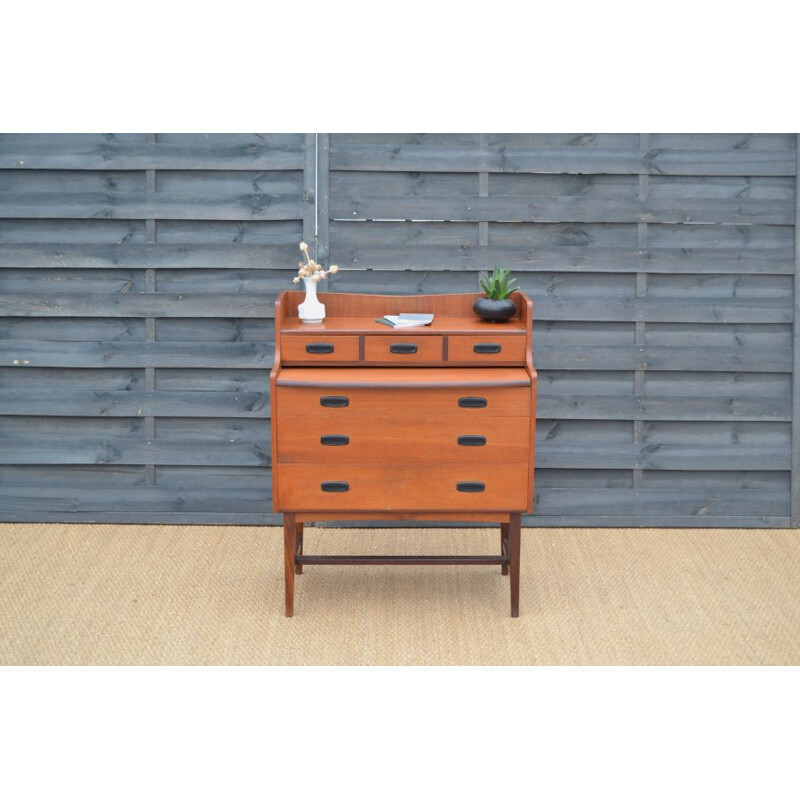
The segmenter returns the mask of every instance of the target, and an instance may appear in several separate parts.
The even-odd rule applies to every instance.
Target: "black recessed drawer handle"
[[[321,483],[321,488],[323,492],[345,492],[349,491],[349,483],[342,481],[330,481]]]
[[[350,441],[349,436],[343,435],[323,435],[320,439],[322,445],[333,446],[341,446],[348,445]]]
[[[478,435],[463,435],[458,437],[458,445],[465,446],[484,446],[486,443],[486,437]]]
[[[320,399],[320,405],[326,407],[340,408],[349,406],[349,398],[345,396],[322,396]]]
[[[413,354],[418,352],[418,344],[402,343],[400,344],[391,344],[389,348],[390,352],[396,354]]]
[[[306,352],[312,354],[329,354],[334,352],[334,345],[327,343],[312,343],[306,345]]]
[[[502,349],[502,345],[494,343],[478,343],[473,345],[473,352],[481,354],[491,354],[500,353]]]
[[[485,484],[482,482],[463,481],[457,483],[457,490],[460,492],[472,493],[483,492],[485,489]]]
[[[485,408],[488,404],[487,399],[483,397],[473,397],[467,396],[458,398],[458,403],[459,407],[468,408]]]

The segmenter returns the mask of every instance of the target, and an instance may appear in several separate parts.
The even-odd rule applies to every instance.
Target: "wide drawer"
[[[449,464],[414,464],[370,465],[346,463],[342,464],[280,464],[278,486],[280,509],[289,511],[338,510],[361,511],[388,511],[403,510],[426,511],[492,510],[526,510],[530,493],[528,463],[475,465]]]
[[[287,335],[281,336],[281,359],[285,362],[323,363],[358,362],[359,358],[359,337],[355,335],[342,335],[332,336],[321,333],[304,335],[300,334]]]
[[[414,419],[403,415],[378,419],[353,415],[324,414],[306,416],[280,416],[277,424],[278,444],[278,461],[283,462],[358,463],[392,463],[405,462],[434,463],[438,462],[477,463],[527,462],[531,446],[529,417],[495,417],[447,419]]]
[[[413,336],[404,334],[400,336],[382,335],[365,336],[365,360],[370,363],[412,365],[422,362],[441,364],[443,357],[443,346],[444,338],[440,336]]]
[[[288,416],[319,417],[324,413],[326,421],[357,419],[367,416],[388,420],[426,418],[434,422],[446,420],[473,422],[486,417],[526,417],[531,412],[531,389],[526,387],[416,388],[356,388],[331,385],[326,387],[303,387],[277,386],[277,412],[279,420]]]
[[[448,363],[466,363],[509,364],[515,363],[524,364],[526,359],[526,336],[520,335],[483,333],[478,335],[461,335],[448,337]]]

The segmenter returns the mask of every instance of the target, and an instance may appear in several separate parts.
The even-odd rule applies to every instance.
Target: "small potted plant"
[[[298,275],[292,279],[294,283],[299,283],[302,278],[305,288],[306,296],[303,302],[298,306],[298,315],[303,323],[319,323],[323,321],[326,315],[325,306],[317,299],[317,283],[326,277],[328,273],[337,274],[339,267],[332,264],[327,271],[308,255],[308,245],[304,242],[300,242],[299,248],[303,254],[305,260],[298,262]]]
[[[516,305],[509,297],[515,289],[516,278],[510,278],[510,270],[496,267],[490,275],[485,273],[480,276],[479,283],[486,296],[477,300],[473,305],[473,309],[478,316],[485,320],[492,321],[505,321],[511,318],[516,313]]]

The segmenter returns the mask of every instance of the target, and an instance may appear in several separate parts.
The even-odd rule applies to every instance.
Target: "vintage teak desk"
[[[320,296],[328,315],[320,324],[303,324],[296,315],[304,293],[287,291],[277,298],[275,317],[276,344],[275,363],[270,377],[274,509],[284,515],[286,616],[293,615],[295,578],[307,564],[452,564],[497,565],[510,580],[511,616],[519,615],[520,513],[533,511],[534,438],[537,379],[531,356],[532,303],[521,291],[512,295],[518,313],[506,323],[483,322],[471,309],[479,294],[392,296],[326,293]],[[315,556],[303,551],[303,523],[335,520],[404,520],[500,523],[500,553],[488,556]],[[396,330],[377,323],[374,318],[401,312],[427,312],[436,315],[430,326]]]

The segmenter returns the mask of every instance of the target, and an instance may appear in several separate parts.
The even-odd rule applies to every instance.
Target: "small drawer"
[[[295,464],[278,465],[278,479],[279,504],[282,509],[297,511],[335,510],[350,511],[396,511],[524,510],[528,507],[532,486],[527,463],[491,464],[426,464],[412,463],[389,465],[370,465],[354,463],[328,464]]]
[[[442,363],[443,357],[443,336],[409,336],[375,335],[365,337],[365,360],[370,363],[403,364],[413,365],[422,362]]]
[[[526,336],[522,335],[496,334],[489,332],[485,334],[457,336],[448,336],[448,362],[473,363],[519,364],[525,363]]]
[[[281,361],[286,362],[319,362],[323,363],[334,362],[357,362],[359,358],[359,337],[355,335],[338,335],[332,336],[321,333],[317,335],[282,335],[281,340]]]
[[[527,463],[531,446],[529,417],[467,417],[413,418],[392,405],[389,397],[384,418],[329,414],[298,416],[279,416],[277,427],[277,459],[283,463],[358,463],[362,464],[429,463],[443,462],[479,464],[521,462]]]
[[[519,387],[423,388],[357,388],[333,385],[328,387],[301,387],[279,386],[277,390],[277,413],[279,418],[291,416],[309,417],[313,416],[333,420],[370,418],[386,420],[415,419],[421,418],[440,422],[446,420],[474,422],[485,417],[525,417],[531,414],[531,389]],[[464,434],[473,432],[464,428]],[[331,429],[331,433],[341,432]]]

